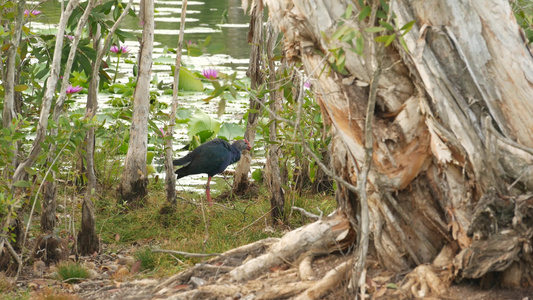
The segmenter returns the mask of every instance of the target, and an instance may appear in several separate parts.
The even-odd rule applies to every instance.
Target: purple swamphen
[[[207,200],[210,205],[212,205],[212,200],[210,194],[210,184],[211,178],[215,175],[223,172],[229,165],[237,162],[240,160],[242,151],[251,149],[249,142],[245,139],[237,141],[231,144],[221,139],[217,138],[214,140],[204,143],[185,156],[179,159],[173,160],[173,165],[184,166],[175,171],[177,175],[177,179],[190,175],[196,174],[207,173],[208,177],[206,192]]]

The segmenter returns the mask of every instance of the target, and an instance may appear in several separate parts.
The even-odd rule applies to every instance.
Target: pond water
[[[247,40],[249,17],[240,7],[241,0],[208,0],[204,2],[198,1],[188,1],[184,40],[199,44],[209,37],[212,45],[222,45],[216,54],[205,53],[198,57],[190,57],[184,51],[181,64],[190,70],[199,72],[206,68],[214,68],[222,72],[230,74],[237,71],[237,78],[244,78],[248,66],[249,48]],[[165,52],[167,48],[177,48],[179,35],[182,1],[168,0],[161,1],[155,0],[155,35],[153,72],[159,82],[170,85],[173,81],[170,66],[175,63],[175,54]],[[228,101],[224,115],[217,117],[219,99],[215,99],[207,103],[202,100],[207,96],[202,92],[180,92],[179,100],[179,107],[186,108],[193,110],[200,109],[219,121],[240,123],[241,128],[245,126],[242,116],[246,111],[248,106],[248,96],[241,93],[238,98]],[[59,19],[60,1],[47,1],[38,6],[38,2],[29,2],[29,6],[44,12],[31,22],[30,27],[33,31],[46,31],[54,34]],[[131,50],[126,56],[121,58],[117,82],[126,83],[132,75],[132,63],[136,58],[139,48],[139,42],[132,40],[125,43]],[[201,174],[180,179],[178,183],[178,190],[187,190],[203,192],[205,187],[206,177]],[[175,158],[185,155],[188,151],[180,151],[188,142],[186,125],[179,125],[176,129]],[[120,29],[141,36],[142,28],[138,19],[128,16],[121,25]],[[115,108],[105,103],[110,99],[121,96],[103,93],[99,97],[99,111],[111,110]],[[170,104],[173,96],[164,94],[159,89],[160,95],[157,100]],[[164,170],[156,162],[154,166],[158,172],[151,176],[165,177]],[[78,109],[84,109],[86,96],[82,94],[78,99]],[[116,66],[117,58],[111,54],[107,59],[112,69]],[[134,11],[139,12],[139,0],[134,0]],[[204,83],[205,88],[212,88],[209,83]],[[153,90],[157,90],[154,85]]]

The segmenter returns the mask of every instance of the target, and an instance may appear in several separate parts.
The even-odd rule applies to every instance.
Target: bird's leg
[[[212,206],[213,204],[213,202],[211,198],[210,191],[210,182],[212,177],[208,177],[207,185],[206,189],[206,193],[207,199],[209,206]]]

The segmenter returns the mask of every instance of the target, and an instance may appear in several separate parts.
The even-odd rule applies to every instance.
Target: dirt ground
[[[92,270],[92,278],[75,284],[62,283],[54,277],[55,268],[46,266],[40,269],[33,267],[26,268],[16,284],[16,290],[31,290],[30,299],[86,299],[90,300],[111,299],[239,299],[256,299],[255,292],[259,295],[261,291],[272,287],[270,279],[285,276],[288,284],[299,282],[296,270],[292,271],[290,265],[282,265],[278,267],[269,269],[268,274],[264,274],[261,279],[242,291],[254,291],[250,294],[236,293],[231,297],[222,297],[209,292],[190,294],[195,290],[201,290],[207,286],[217,284],[217,280],[223,277],[224,270],[215,274],[204,268],[195,267],[191,270],[182,272],[184,281],[177,280],[163,288],[161,284],[168,279],[143,278],[143,274],[138,274],[129,256],[112,256],[111,255],[80,258]],[[467,283],[453,284],[445,295],[424,298],[424,299],[497,300],[533,300],[533,287],[526,287],[518,289],[503,289],[496,287],[481,289],[479,282],[472,281]],[[367,280],[368,299],[411,299],[396,292],[394,284],[401,284],[401,278],[376,269],[369,270]],[[313,267],[318,277],[323,276],[331,267],[347,259],[345,255],[337,254],[318,258],[313,262]],[[339,287],[322,299],[354,299],[345,293],[347,281],[339,283]],[[215,259],[205,263],[214,266],[221,264]],[[293,296],[276,298],[278,299],[291,299]]]

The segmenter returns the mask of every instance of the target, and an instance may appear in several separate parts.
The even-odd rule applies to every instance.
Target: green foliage
[[[179,82],[178,87],[180,91],[200,91],[200,92],[204,90],[204,87],[202,81],[195,76],[191,71],[186,68],[182,66],[180,69],[179,78]],[[171,66],[172,72],[172,77],[175,71],[175,66]]]
[[[141,270],[148,270],[152,271],[156,269],[158,267],[159,263],[159,255],[155,253],[149,248],[141,248],[134,253],[134,258],[141,263]]]
[[[360,14],[357,16],[353,15],[353,7],[350,3],[338,22],[338,26],[334,33],[329,37],[326,33],[322,33],[323,38],[330,44],[336,45],[329,49],[330,56],[328,57],[328,61],[333,70],[346,76],[349,73],[345,70],[346,56],[346,49],[359,55],[363,55],[364,47],[365,35],[376,35],[374,41],[382,44],[386,47],[396,40],[398,40],[403,49],[408,52],[408,49],[403,36],[411,30],[415,21],[408,22],[400,28],[396,27],[396,22],[390,21],[395,19],[394,16],[389,16],[389,6],[388,1],[380,0],[380,5],[375,12],[376,20],[368,20],[373,15],[372,7],[363,1],[358,1]],[[358,28],[364,28],[362,33],[354,25],[357,21],[359,24]],[[339,43],[347,43],[349,47],[339,46]],[[369,21],[375,21],[375,24],[367,25]]]
[[[518,23],[524,31],[526,39],[527,39],[528,43],[533,43],[533,7],[530,0],[517,0],[515,1],[510,1],[515,16]]]
[[[247,91],[247,87],[241,80],[237,79],[237,73],[230,74],[230,75],[222,72],[218,72],[217,79],[212,79],[208,81],[212,84],[214,89],[212,91],[208,91],[208,97],[203,100],[208,102],[218,97],[220,98],[219,106],[217,113],[219,117],[225,112],[226,103],[228,100],[237,99],[238,97],[238,92],[243,91]]]
[[[190,139],[194,141],[196,139],[201,144],[215,137],[218,132],[219,132],[221,123],[212,118],[201,110],[197,110],[194,114],[190,119],[188,125],[188,134]],[[196,147],[200,144],[193,146],[194,149]]]
[[[78,263],[74,262],[67,262],[65,263],[60,263],[57,267],[57,275],[58,279],[64,282],[69,283],[78,283],[85,279],[89,279],[90,275],[89,271],[82,265]]]
[[[220,128],[220,130],[218,133],[218,137],[224,139],[228,141],[233,140],[240,139],[244,138],[244,129],[240,126],[234,123],[223,123]]]

